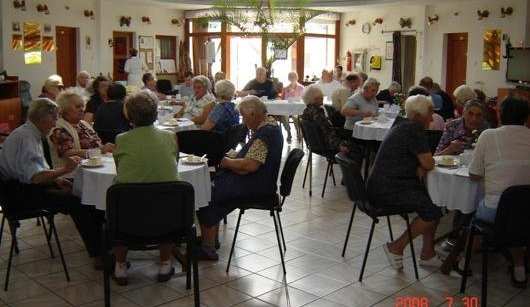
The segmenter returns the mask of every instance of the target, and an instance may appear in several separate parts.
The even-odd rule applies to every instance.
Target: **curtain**
[[[396,30],[393,34],[393,54],[392,75],[392,80],[397,82],[402,85],[401,70],[401,32]]]
[[[193,73],[196,75],[202,74],[203,75],[208,75],[208,67],[206,59],[206,51],[205,44],[208,40],[208,36],[196,36],[192,37],[192,41]],[[193,30],[192,28],[193,33],[200,32],[206,32],[206,30],[198,23],[193,22],[193,26]]]

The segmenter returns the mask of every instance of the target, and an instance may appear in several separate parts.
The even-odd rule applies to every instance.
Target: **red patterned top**
[[[74,140],[72,136],[63,128],[53,128],[51,136],[50,134],[50,139],[56,147],[57,153],[59,157],[63,157],[68,150],[74,149]],[[88,149],[97,148],[101,146],[101,141],[100,139],[94,130],[82,124],[78,124],[75,128],[78,134],[80,143],[81,149]]]

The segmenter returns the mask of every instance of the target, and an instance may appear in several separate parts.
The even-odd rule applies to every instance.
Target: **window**
[[[191,20],[190,23],[190,29],[191,33],[199,33],[210,32],[208,33],[217,32],[221,32],[221,22],[219,21],[208,21],[208,24],[206,25],[198,21]]]
[[[156,52],[155,56],[160,59],[175,59],[176,57],[176,37],[172,36],[156,36]]]
[[[296,71],[296,43],[288,47],[287,59],[278,59],[273,62],[271,70],[271,76],[276,78],[286,86],[288,83],[288,74],[292,71]],[[267,52],[268,57],[273,56],[274,52],[269,44]]]
[[[261,66],[261,37],[250,37],[245,38],[236,36],[230,38],[230,78],[238,90],[239,89],[243,89],[247,82],[255,78],[255,71],[256,67]]]
[[[304,60],[304,75],[312,77],[314,75],[320,77],[323,69],[333,69],[335,65],[335,39],[331,38],[313,37],[305,37]]]
[[[335,35],[336,27],[336,25],[334,21],[315,20],[311,20],[306,23],[305,28],[305,32],[307,33],[316,34]]]

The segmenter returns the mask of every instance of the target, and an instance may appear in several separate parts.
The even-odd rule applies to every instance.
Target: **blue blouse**
[[[230,102],[223,102],[217,103],[213,109],[209,114],[208,119],[214,123],[215,125],[212,131],[217,132],[222,134],[229,128],[238,124],[239,124],[239,113],[236,108],[234,102],[228,101]]]

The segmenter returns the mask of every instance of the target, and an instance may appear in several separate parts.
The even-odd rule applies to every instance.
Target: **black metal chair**
[[[375,227],[375,224],[379,222],[379,217],[386,217],[388,225],[391,240],[393,241],[393,237],[390,219],[389,217],[393,215],[400,215],[405,219],[409,238],[409,243],[411,251],[415,274],[416,279],[419,279],[416,260],[410,228],[408,214],[413,211],[405,211],[398,207],[389,209],[387,208],[378,208],[372,205],[368,199],[365,184],[361,174],[361,167],[341,153],[336,155],[336,159],[342,171],[344,183],[347,189],[348,195],[354,206],[353,207],[345,240],[342,255],[344,257],[348,242],[355,213],[357,207],[372,219],[372,223],[359,278],[360,283],[362,280]]]
[[[205,154],[208,159],[208,166],[217,166],[220,162],[224,155],[224,143],[223,136],[220,134],[215,132],[203,130],[190,130],[186,131],[181,131],[177,133],[179,148],[179,152],[201,156]]]
[[[491,247],[504,250],[511,247],[530,247],[530,231],[529,227],[530,215],[530,208],[529,204],[530,194],[530,185],[511,186],[502,193],[497,209],[496,218],[494,224],[483,221],[478,219],[474,219],[469,227],[465,258],[465,263],[464,272],[468,272],[471,258],[471,253],[474,237],[478,235],[482,237],[481,243],[482,265],[481,300],[481,306],[487,306],[488,259],[488,253]],[[461,294],[465,292],[468,274],[463,274],[460,291]]]
[[[173,87],[172,83],[170,80],[164,79],[159,79],[161,80],[157,80],[156,85],[157,90],[162,93],[166,95],[174,95],[178,93],[178,90],[174,90]]]
[[[329,150],[326,145],[326,140],[319,126],[314,122],[306,120],[300,119],[301,129],[302,127],[303,136],[309,150],[309,154],[303,182],[303,189],[305,186],[308,170],[309,170],[309,195],[312,196],[312,158],[314,153],[327,159],[327,166],[324,183],[321,195],[321,197],[324,197],[328,176],[332,177],[334,185],[336,185],[336,181],[334,175],[333,166],[336,162],[333,156],[338,152]]]
[[[442,131],[434,130],[425,130],[426,136],[427,136],[427,140],[431,150],[432,155],[433,154],[435,153],[443,133]]]
[[[37,220],[42,219],[41,225],[42,225],[51,258],[55,258],[51,242],[51,236],[54,236],[67,281],[71,281],[65,261],[60,242],[54,222],[54,218],[58,211],[43,209],[24,210],[16,209],[25,201],[23,193],[20,190],[20,183],[13,180],[4,182],[0,180],[0,203],[2,206],[3,216],[0,228],[0,240],[3,233],[4,223],[6,219],[11,231],[11,243],[5,280],[4,289],[7,292],[9,281],[13,253],[17,247],[16,229],[20,221],[30,219],[36,218]],[[43,219],[44,217],[48,220],[49,230],[46,228],[46,224]]]
[[[292,149],[286,160],[281,174],[280,181],[281,182],[280,189],[281,203],[278,194],[274,194],[266,197],[262,197],[254,199],[242,200],[236,200],[239,210],[239,214],[227,266],[226,271],[228,273],[239,229],[241,218],[245,211],[249,209],[268,210],[273,219],[284,274],[286,274],[284,259],[284,251],[286,251],[286,245],[283,232],[283,229],[280,218],[280,213],[284,204],[286,197],[290,195],[296,171],[304,155],[303,151],[299,149]]]
[[[182,237],[186,238],[188,259],[187,264],[186,288],[191,289],[191,263],[193,263],[193,278],[195,306],[200,306],[198,271],[196,252],[196,231],[194,223],[194,190],[192,184],[178,181],[176,182],[115,184],[107,190],[107,218],[103,234],[103,246],[105,262],[104,277],[105,307],[110,307],[110,283],[109,278],[112,265],[112,258],[109,252],[115,241],[124,242],[132,249],[156,249],[160,243],[173,242],[179,242]]]

